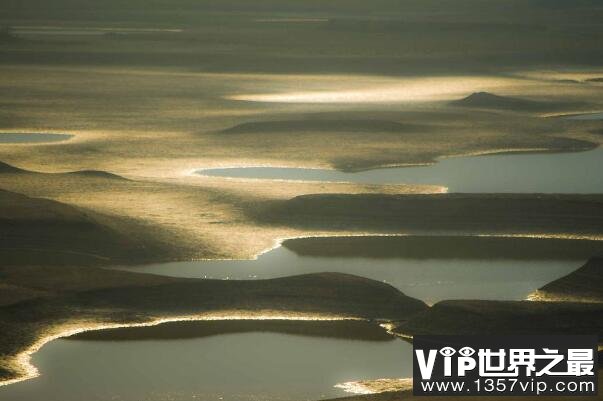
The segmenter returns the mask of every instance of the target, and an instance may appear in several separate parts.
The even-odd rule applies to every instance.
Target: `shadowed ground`
[[[585,259],[603,252],[603,242],[597,241],[562,239],[492,237],[458,236],[364,236],[360,237],[341,237],[301,238],[284,241],[283,246],[299,255],[306,256],[335,257],[391,258],[444,259],[454,258],[465,259],[515,259],[519,260],[550,259]]]
[[[30,197],[6,191],[0,189],[0,237],[2,241],[0,251],[3,265],[28,265],[41,263],[56,265],[76,264],[97,265],[138,260],[152,260],[169,258],[173,253],[166,244],[161,244],[145,232],[144,226],[125,218],[104,215],[50,200]]]
[[[596,334],[603,337],[603,324],[600,317],[603,312],[603,303],[545,302],[523,301],[471,301],[455,300],[438,302],[427,311],[394,328],[393,332],[406,336],[422,334],[555,334]]]
[[[590,259],[584,266],[566,276],[552,282],[539,289],[534,296],[535,299],[551,300],[563,301],[561,300],[580,300],[594,302],[603,302],[603,259],[599,257]]]
[[[476,92],[463,99],[450,102],[451,105],[479,109],[510,110],[520,112],[546,112],[561,111],[573,108],[581,108],[586,106],[586,104],[566,102],[555,102],[537,101],[528,99],[512,97],[506,97],[486,92]]]
[[[603,197],[596,195],[491,194],[386,195],[374,194],[322,194],[299,196],[289,200],[274,202],[255,216],[261,222],[289,225],[315,229],[334,227],[344,230],[366,231],[377,230],[421,233],[426,231],[480,234],[490,233],[505,234],[552,234],[565,237],[580,236],[600,237],[603,220]]]
[[[92,268],[38,267],[2,267],[0,271],[3,285],[8,285],[14,295],[0,306],[0,349],[1,375],[5,380],[26,374],[17,356],[46,337],[52,336],[82,327],[94,328],[109,324],[131,324],[185,316],[198,319],[211,318],[225,319],[234,318],[292,318],[368,319],[401,320],[428,307],[422,302],[406,296],[387,284],[349,275],[333,273],[314,274],[276,279],[247,281],[181,279]]]
[[[165,323],[160,325],[142,328],[133,327],[85,332],[68,338],[80,340],[121,341],[165,339],[180,339],[204,337],[232,333],[270,332],[308,336],[345,339],[357,339],[375,341],[393,341],[393,337],[380,327],[371,322],[361,320],[313,321],[270,320],[266,321],[248,320],[233,320],[229,321],[202,321]]]

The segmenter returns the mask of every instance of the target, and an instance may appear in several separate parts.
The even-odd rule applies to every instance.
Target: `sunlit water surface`
[[[333,387],[339,383],[356,380],[395,377],[408,377],[412,375],[412,347],[402,340],[372,341],[310,337],[288,334],[252,332],[248,333],[226,334],[200,338],[156,340],[110,341],[56,340],[46,345],[32,358],[42,375],[35,379],[0,388],[0,401],[30,401],[34,400],[61,401],[175,401],[184,400],[219,401],[241,401],[312,400],[346,395],[343,390]]]
[[[311,400],[345,395],[333,385],[348,381],[411,376],[411,346],[401,341],[372,341],[311,337],[287,334],[254,332],[218,335],[201,338],[106,341],[58,340],[48,344],[32,358],[42,373],[41,377],[0,389],[0,400],[25,401],[41,399],[66,401],[95,400],[151,401],[160,400]],[[324,271],[350,273],[390,283],[406,294],[432,303],[445,299],[521,299],[545,284],[571,272],[581,265],[583,261],[571,260],[448,258],[386,258],[301,256],[283,246],[261,256],[256,261],[190,261],[119,268],[127,270],[183,277],[200,277],[230,279],[260,279]],[[446,185],[451,192],[523,192],[584,193],[603,192],[603,176],[600,172],[603,151],[595,150],[587,152],[558,154],[495,155],[444,159],[433,166],[383,169],[357,173],[345,173],[329,170],[266,168],[241,168],[205,170],[201,174],[234,177],[376,183],[406,183]]]
[[[220,260],[176,262],[139,266],[117,267],[124,270],[180,277],[214,278],[221,279],[263,279],[310,273],[327,272],[337,272],[353,274],[389,283],[407,295],[432,303],[447,299],[523,300],[532,292],[552,281],[572,272],[583,264],[584,260],[528,260],[506,259],[434,259],[301,256],[283,246],[262,255],[256,260],[247,261],[235,260]]]
[[[448,158],[440,160],[435,165],[409,167],[387,168],[352,173],[323,169],[257,167],[204,169],[196,172],[201,175],[242,178],[271,179],[340,182],[350,182],[372,184],[429,184],[445,186],[450,192],[473,193],[603,193],[603,175],[601,171],[603,164],[603,149],[598,148],[590,151],[567,153],[545,153],[501,154]]]
[[[25,38],[41,36],[100,36],[110,34],[116,34],[123,35],[130,34],[169,33],[182,32],[182,29],[139,28],[127,28],[105,27],[75,27],[53,26],[18,26],[12,28],[12,33],[18,37],[23,37]]]

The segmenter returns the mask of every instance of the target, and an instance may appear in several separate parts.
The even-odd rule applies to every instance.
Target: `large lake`
[[[286,400],[297,401],[346,396],[344,391],[333,386],[343,382],[365,379],[408,377],[412,375],[412,347],[402,340],[391,338],[351,338],[322,336],[318,333],[304,335],[252,330],[242,332],[211,335],[188,336],[169,338],[169,327],[158,337],[148,334],[153,328],[139,329],[140,337],[135,334],[116,339],[112,337],[111,330],[98,332],[92,339],[62,339],[51,342],[33,357],[33,362],[40,370],[41,376],[31,380],[0,388],[0,401],[31,401],[35,400],[60,401],[176,401],[184,400],[217,401],[267,401]],[[182,328],[176,327],[171,330],[176,333]],[[297,322],[301,326],[309,324]]]
[[[566,153],[523,153],[445,158],[432,165],[377,169],[351,173],[334,170],[320,169],[265,167],[223,168],[197,170],[198,175],[240,178],[271,179],[340,182],[349,182],[369,184],[428,184],[446,186],[450,192],[475,193],[603,193],[603,175],[601,169],[603,165],[603,149],[599,148],[589,151]]]
[[[260,256],[255,260],[216,260],[177,262],[121,267],[117,269],[180,277],[231,279],[261,279],[319,272],[339,272],[353,274],[389,283],[406,294],[429,303],[447,299],[521,300],[540,287],[577,269],[590,257],[603,249],[602,243],[597,241],[579,241],[535,239],[466,237],[462,238],[438,237],[371,237],[367,238],[321,238],[286,241],[286,246],[277,248]]]

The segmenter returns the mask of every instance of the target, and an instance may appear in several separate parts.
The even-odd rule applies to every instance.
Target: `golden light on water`
[[[95,322],[76,322],[66,325],[56,327],[29,347],[12,358],[5,358],[18,372],[19,376],[11,379],[0,381],[0,386],[4,386],[39,377],[40,372],[31,362],[31,357],[45,345],[51,341],[91,331],[124,328],[149,327],[167,323],[179,322],[237,320],[280,320],[303,321],[359,321],[364,320],[359,318],[323,313],[319,314],[315,313],[290,312],[269,310],[247,311],[236,310],[232,311],[209,312],[200,314],[156,318],[145,322],[129,323],[117,323]]]
[[[206,2],[154,0],[139,14],[114,2],[97,2],[100,19],[90,24],[90,9],[68,0],[24,1],[1,7],[0,45],[3,49],[0,85],[10,96],[0,111],[6,135],[0,149],[0,185],[8,224],[0,281],[2,345],[0,387],[44,375],[43,379],[4,389],[0,399],[203,399],[323,399],[334,396],[402,391],[367,398],[411,399],[410,343],[417,327],[431,316],[422,300],[468,305],[500,323],[495,304],[528,301],[581,302],[585,312],[598,309],[582,285],[592,283],[590,265],[577,266],[603,249],[603,231],[599,223],[603,184],[597,175],[600,152],[587,152],[603,145],[598,118],[603,108],[603,69],[598,56],[603,25],[594,23],[601,5],[566,0],[562,12],[550,5],[496,2],[411,2],[325,2],[322,8],[307,2]],[[340,170],[323,174],[282,174],[276,178],[222,177],[203,169],[257,167]],[[219,309],[220,300],[179,295],[180,284],[193,294],[205,287],[225,290],[226,303],[251,310]],[[552,156],[479,158],[467,162],[453,158],[522,152],[549,152]],[[96,332],[88,341],[125,341],[120,345],[83,344],[84,339],[46,343],[85,332]],[[298,238],[376,237],[371,240],[286,241]],[[586,313],[557,323],[594,326]],[[431,166],[402,173],[369,171],[388,167]],[[432,318],[430,331],[441,334],[451,329]],[[389,204],[404,211],[389,219],[382,209]],[[149,308],[164,299],[179,307]],[[119,368],[126,373],[145,372],[115,381]],[[322,302],[329,289],[347,291]],[[543,302],[541,313],[564,310]],[[251,260],[284,246],[257,262],[212,262]],[[200,340],[217,334],[218,347]],[[519,328],[538,330],[537,319]],[[55,358],[74,345],[76,354]],[[298,344],[280,336],[304,336]],[[141,332],[100,332],[120,328]],[[481,331],[478,324],[464,331]],[[569,275],[569,285],[558,284]]]

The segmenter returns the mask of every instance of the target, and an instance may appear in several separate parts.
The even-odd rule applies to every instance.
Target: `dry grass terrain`
[[[41,267],[1,267],[0,272],[3,283],[13,292],[10,298],[2,300],[0,307],[0,364],[0,373],[3,380],[22,378],[30,374],[24,362],[24,355],[46,339],[68,334],[74,330],[157,322],[163,320],[190,320],[247,318],[252,319],[281,319],[285,317],[296,319],[363,319],[392,321],[404,319],[427,308],[423,302],[406,296],[387,284],[350,275],[331,273],[315,274],[268,280],[249,281],[182,279],[93,268]]]
[[[396,329],[400,334],[458,332],[601,332],[602,303],[443,301],[430,308],[384,284],[357,277],[329,273],[260,281],[189,280],[105,270],[100,266],[209,258],[251,259],[290,237],[412,234],[420,237],[378,239],[399,244],[399,251],[383,255],[373,239],[290,242],[285,245],[302,255],[434,256],[428,249],[437,246],[440,257],[502,255],[511,249],[524,257],[600,257],[603,234],[603,194],[575,195],[505,194],[448,194],[443,187],[423,185],[368,185],[348,183],[277,181],[204,177],[192,173],[200,168],[238,166],[327,168],[349,171],[436,163],[443,158],[506,152],[572,152],[590,150],[603,144],[602,121],[564,119],[565,115],[603,111],[602,83],[603,73],[603,9],[598,0],[461,0],[448,4],[435,0],[335,0],[327,2],[316,0],[128,0],[4,0],[0,7],[0,134],[45,133],[73,135],[64,141],[0,143],[0,375],[6,379],[28,374],[24,358],[46,339],[85,328],[155,322],[162,319],[244,316],[277,317],[316,316],[403,320]],[[584,268],[541,289],[541,296],[600,300],[600,259],[593,259]],[[210,333],[256,329],[256,325],[222,323]],[[407,392],[361,398],[381,401],[411,399]],[[271,322],[263,326],[282,331],[293,330],[288,324]]]
[[[492,194],[422,194],[400,195],[372,194],[315,194],[296,197],[290,200],[274,202],[251,216],[259,221],[318,230],[328,227],[336,227],[342,230],[360,231],[411,232],[417,234],[428,232],[462,234],[530,235],[601,239],[601,229],[603,221],[603,196],[597,195]]]
[[[599,257],[590,259],[585,265],[570,274],[552,282],[539,289],[533,296],[534,299],[551,300],[561,301],[564,300],[579,300],[589,302],[603,302],[603,259]]]

